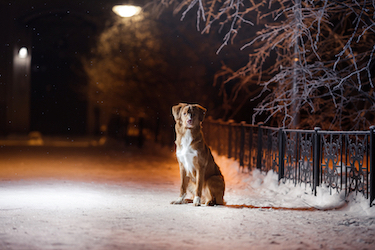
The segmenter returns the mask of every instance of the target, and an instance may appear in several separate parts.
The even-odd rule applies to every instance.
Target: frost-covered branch
[[[245,97],[260,102],[253,112],[253,122],[257,122],[261,115],[267,115],[266,121],[277,120],[281,126],[292,126],[299,117],[299,127],[306,124],[310,126],[318,125],[324,128],[329,127],[366,128],[375,122],[374,64],[375,42],[375,0],[344,0],[340,1],[330,0],[315,1],[311,0],[198,0],[169,0],[168,5],[176,4],[176,12],[182,12],[183,17],[195,8],[198,12],[196,17],[198,29],[205,33],[215,30],[223,34],[223,44],[217,49],[218,53],[231,43],[237,42],[242,43],[242,51],[248,58],[248,63],[237,69],[231,69],[229,65],[224,66],[222,72],[217,73],[223,85],[231,84],[232,94],[226,94],[226,110],[238,108],[230,107],[234,100],[239,97],[241,92],[246,92]],[[249,94],[249,89],[257,89],[253,95]],[[160,4],[165,4],[165,0],[154,0]],[[254,84],[258,85],[261,89],[254,88]],[[205,20],[204,26],[200,21]]]

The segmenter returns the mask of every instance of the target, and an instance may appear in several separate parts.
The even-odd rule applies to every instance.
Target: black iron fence
[[[331,193],[344,191],[346,196],[353,192],[364,195],[369,201],[370,207],[375,196],[375,126],[370,127],[369,131],[324,131],[319,128],[312,130],[298,130],[268,127],[261,124],[256,126],[243,123],[224,122],[207,119],[203,125],[206,140],[210,147],[220,155],[224,155],[239,161],[241,167],[251,170],[255,168],[265,172],[272,170],[278,174],[280,182],[292,181],[296,185],[304,185],[315,194],[318,186],[325,186],[329,188]]]

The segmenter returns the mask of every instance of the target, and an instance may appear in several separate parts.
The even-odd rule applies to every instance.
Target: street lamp
[[[122,17],[131,17],[137,15],[141,12],[142,8],[138,6],[130,5],[117,5],[113,7],[112,10],[114,12],[118,15]]]
[[[15,43],[13,50],[12,83],[8,88],[9,97],[10,97],[7,111],[8,129],[15,132],[27,132],[29,128],[30,124],[29,111],[30,113],[30,76],[31,54],[28,48],[25,46],[22,47]]]
[[[27,58],[28,54],[28,51],[26,47],[22,47],[19,51],[18,55],[20,59],[21,58],[23,59]]]

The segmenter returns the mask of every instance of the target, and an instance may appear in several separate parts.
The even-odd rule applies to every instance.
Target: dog
[[[188,202],[185,199],[188,189],[194,196],[193,205],[200,206],[204,202],[207,206],[224,205],[224,198],[225,185],[224,178],[219,167],[215,162],[210,149],[205,142],[201,126],[205,116],[206,109],[197,104],[191,104],[181,103],[172,107],[172,113],[176,123],[175,126],[176,138],[175,142],[176,146],[176,154],[179,165],[181,181],[180,191],[180,195],[178,199],[170,203],[173,204],[183,204]]]

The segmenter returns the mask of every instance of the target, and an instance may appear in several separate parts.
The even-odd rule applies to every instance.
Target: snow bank
[[[270,171],[265,174],[256,169],[251,172],[241,169],[238,162],[223,156],[219,156],[214,152],[215,160],[222,170],[226,183],[226,192],[225,199],[228,205],[246,205],[260,207],[287,208],[315,208],[321,210],[329,210],[338,209],[350,213],[360,215],[375,216],[375,207],[369,207],[369,200],[359,194],[352,193],[349,197],[345,197],[345,192],[338,193],[334,190],[324,187],[318,187],[316,196],[313,194],[312,189],[309,185],[301,184],[295,184],[289,181],[279,183],[277,173]]]

